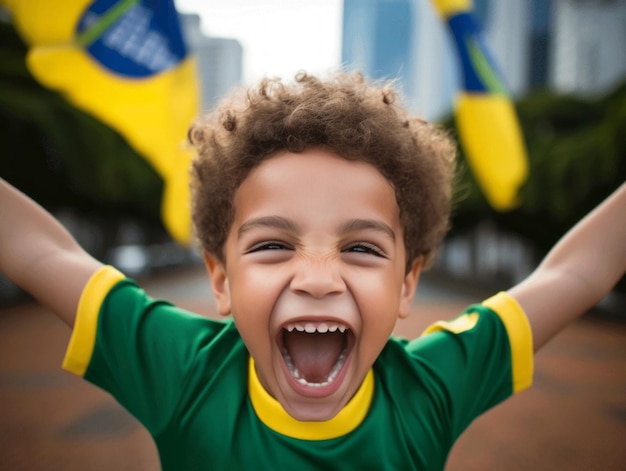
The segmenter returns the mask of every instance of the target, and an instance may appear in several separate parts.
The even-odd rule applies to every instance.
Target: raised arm
[[[509,292],[520,304],[527,314],[533,333],[535,352],[572,320],[588,311],[610,292],[626,271],[626,182],[601,204],[585,217],[558,242],[534,272],[525,280],[513,288]]]
[[[40,302],[50,308],[69,326],[73,326],[79,298],[84,286],[90,277],[102,264],[85,252],[63,226],[39,205],[0,178],[0,271],[14,283],[29,293]]]

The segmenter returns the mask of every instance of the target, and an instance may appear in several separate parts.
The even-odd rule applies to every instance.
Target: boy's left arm
[[[535,352],[539,349],[571,321],[584,313],[594,306],[610,292],[626,271],[626,182],[583,219],[562,238],[547,255],[539,266],[528,278],[508,291],[513,296],[525,311],[531,326]]]

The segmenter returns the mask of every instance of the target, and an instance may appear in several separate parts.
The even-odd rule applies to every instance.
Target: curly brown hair
[[[404,231],[408,269],[417,256],[423,256],[426,266],[430,263],[438,246],[449,227],[451,188],[457,146],[441,129],[422,120],[408,115],[407,111],[396,103],[398,96],[392,87],[392,82],[369,82],[357,73],[338,72],[325,81],[304,73],[297,74],[293,83],[285,83],[279,79],[265,79],[245,93],[237,93],[225,100],[210,114],[192,125],[188,136],[197,153],[192,166],[192,215],[195,232],[202,249],[224,261],[223,248],[234,218],[233,195],[253,168],[279,151],[300,152],[310,148],[320,148],[331,151],[346,159],[366,162],[374,166],[393,185]]]

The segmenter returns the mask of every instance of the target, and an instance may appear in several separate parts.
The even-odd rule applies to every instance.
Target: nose
[[[341,275],[338,261],[333,259],[335,257],[302,257],[298,262],[292,279],[290,285],[290,289],[294,292],[300,294],[306,294],[316,298],[320,298],[330,295],[343,293],[346,289],[345,281]]]

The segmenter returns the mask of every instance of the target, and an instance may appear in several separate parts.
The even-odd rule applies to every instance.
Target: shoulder
[[[84,289],[80,299],[75,323],[63,367],[83,377],[96,349],[100,351],[135,351],[157,349],[180,350],[185,353],[219,335],[225,336],[234,341],[239,337],[232,322],[225,322],[210,319],[177,307],[168,302],[152,298],[131,279],[126,277],[113,267],[104,266],[91,277]]]
[[[394,359],[389,361],[390,367],[398,369],[400,364],[405,363],[411,371],[418,370],[420,378],[427,374],[460,376],[476,373],[477,375],[490,369],[497,375],[498,368],[510,370],[513,377],[513,391],[520,391],[530,386],[533,372],[533,356],[532,335],[526,315],[515,299],[506,293],[502,292],[478,304],[471,305],[455,319],[448,321],[439,321],[429,326],[420,337],[409,341],[402,339],[391,339],[381,357]]]
[[[446,322],[438,322],[426,329],[423,335],[413,340],[391,338],[375,364],[377,383],[386,402],[402,412],[404,416],[422,420],[426,412],[434,430],[450,430],[442,436],[457,437],[474,418],[513,394],[529,387],[532,381],[532,348],[528,324],[523,313],[508,295],[498,295],[479,304],[470,306],[456,319]]]

